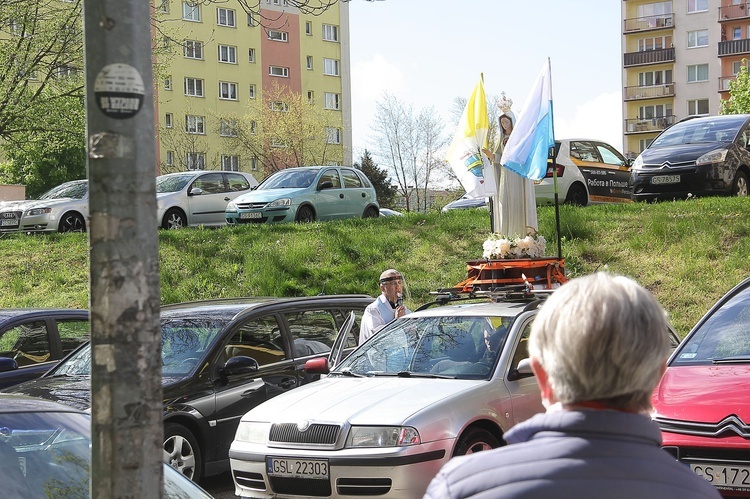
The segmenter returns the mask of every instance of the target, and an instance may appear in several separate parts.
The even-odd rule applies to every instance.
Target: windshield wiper
[[[750,363],[750,355],[738,355],[736,356],[732,356],[712,359],[712,364],[735,364]]]
[[[364,377],[364,375],[352,372],[351,370],[347,369],[346,370],[336,371],[331,372],[330,374],[338,374],[349,377]]]

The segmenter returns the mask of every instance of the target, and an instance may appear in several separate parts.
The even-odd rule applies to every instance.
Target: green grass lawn
[[[429,292],[457,284],[466,277],[466,261],[481,259],[482,245],[490,230],[489,211],[479,209],[310,224],[249,225],[216,229],[190,229],[159,233],[161,299],[163,304],[208,298],[242,296],[299,296],[323,293],[378,293],[377,279],[381,271],[394,266],[405,274],[411,294],[410,308],[431,300]],[[669,313],[676,330],[683,336],[721,295],[750,274],[750,198],[710,198],[653,204],[603,205],[582,208],[566,206],[560,208],[561,248],[569,278],[601,270],[632,277],[652,291]],[[58,234],[38,237],[17,234],[0,237],[4,265],[0,266],[0,307],[88,307],[89,298],[89,248],[87,234]],[[540,231],[548,241],[546,254],[557,256],[554,208],[542,206],[539,210]]]

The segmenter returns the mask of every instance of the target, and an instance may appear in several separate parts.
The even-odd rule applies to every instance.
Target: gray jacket
[[[616,411],[584,410],[539,414],[509,430],[505,436],[508,446],[451,459],[432,481],[424,498],[553,498],[557,499],[606,498],[673,498],[677,499],[720,498],[715,488],[660,448],[661,434],[657,424],[646,416]]]

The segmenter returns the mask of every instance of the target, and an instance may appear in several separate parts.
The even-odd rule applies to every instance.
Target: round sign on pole
[[[107,116],[114,119],[126,119],[135,116],[140,110],[143,104],[145,89],[142,78],[137,69],[127,64],[117,63],[107,65],[97,74],[94,84],[94,93],[97,107]]]

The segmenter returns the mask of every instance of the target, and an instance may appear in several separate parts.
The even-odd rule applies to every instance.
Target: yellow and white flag
[[[485,166],[490,167],[489,162],[482,152],[482,148],[486,148],[489,130],[489,121],[483,79],[482,76],[473,91],[462,114],[456,133],[447,153],[447,159],[465,190],[468,196],[478,198],[487,196],[486,181],[484,174]],[[488,190],[494,187],[488,184]]]

